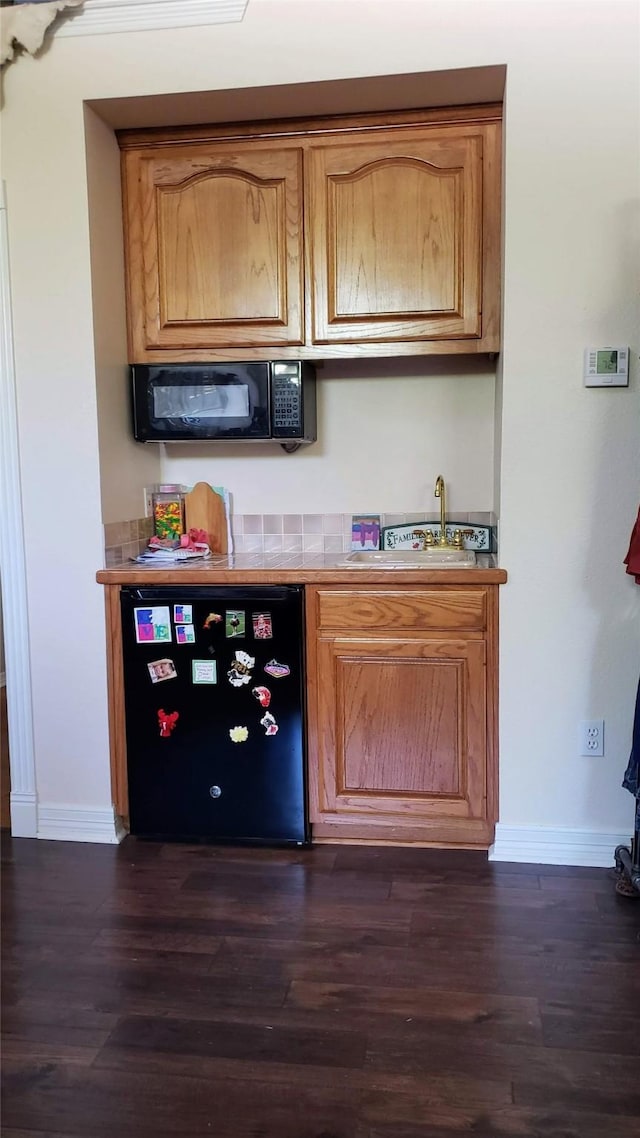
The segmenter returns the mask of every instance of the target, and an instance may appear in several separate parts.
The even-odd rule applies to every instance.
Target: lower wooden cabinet
[[[497,592],[492,586],[415,588],[402,586],[391,589],[307,588],[307,618],[310,813],[314,839],[366,840],[485,847],[492,843],[495,820],[495,751]]]

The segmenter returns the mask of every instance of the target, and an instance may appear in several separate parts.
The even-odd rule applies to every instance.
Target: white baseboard
[[[509,826],[497,823],[494,843],[489,852],[489,861],[530,863],[609,868],[615,865],[614,852],[617,845],[629,845],[631,833],[594,831],[570,829],[552,829],[544,827],[527,827]]]
[[[67,805],[39,806],[38,813],[38,828],[37,835],[39,839],[96,843],[117,844],[125,834],[121,826],[117,826],[113,809],[89,809]]]
[[[37,834],[37,806],[35,793],[10,791],[11,837],[20,837],[35,838]]]

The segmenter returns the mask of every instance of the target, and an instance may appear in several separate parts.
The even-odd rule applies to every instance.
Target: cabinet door
[[[306,198],[313,344],[475,338],[482,336],[483,180],[483,126],[394,129],[365,136],[352,132],[325,146],[311,146],[308,156]]]
[[[124,153],[124,179],[130,349],[132,362],[143,362],[148,352],[160,349],[173,351],[208,348],[299,344],[303,341],[302,150],[272,145],[199,143],[135,150]]]
[[[394,821],[396,825],[448,820],[454,824],[486,819],[486,725],[485,646],[484,640],[403,638],[321,637],[317,642],[317,784],[311,806],[311,822],[347,820],[358,822]]]

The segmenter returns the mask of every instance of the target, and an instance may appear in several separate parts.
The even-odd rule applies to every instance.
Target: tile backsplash
[[[237,514],[232,516],[232,530],[235,553],[277,552],[338,553],[351,551],[352,514]],[[448,520],[459,524],[472,523],[484,525],[495,525],[495,514],[488,512],[448,513]],[[426,521],[425,512],[419,513],[389,513],[380,515],[381,527],[409,523]]]
[[[233,514],[231,520],[235,553],[253,553],[298,552],[331,554],[351,551],[352,514]],[[136,556],[145,549],[153,531],[153,519],[148,516],[130,521],[111,523],[104,526],[105,564],[107,568]],[[448,513],[447,520],[459,524],[471,523],[496,526],[496,517],[492,512]],[[424,513],[389,513],[380,515],[381,527],[422,522],[428,519]],[[437,522],[437,517],[432,515],[431,520]]]
[[[129,558],[134,558],[147,547],[148,542],[153,533],[153,519],[149,516],[128,521],[109,523],[104,526],[105,565],[106,569]]]

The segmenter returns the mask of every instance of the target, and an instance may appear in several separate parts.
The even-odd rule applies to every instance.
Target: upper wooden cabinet
[[[144,360],[156,349],[169,361],[177,350],[193,357],[193,350],[227,347],[300,345],[303,341],[302,152],[297,148],[236,142],[231,148],[228,144],[196,143],[155,150],[124,152],[125,219],[129,333],[132,363]]]
[[[365,140],[355,133],[348,134],[338,143],[309,149],[307,169],[307,239],[309,246],[313,342],[408,341],[482,336],[482,129],[447,128],[439,131],[393,130]]]
[[[273,358],[321,358],[496,351],[499,347],[500,196],[500,107],[482,107],[409,114],[263,124],[253,127],[193,128],[170,132],[121,132],[130,360],[134,362]]]

